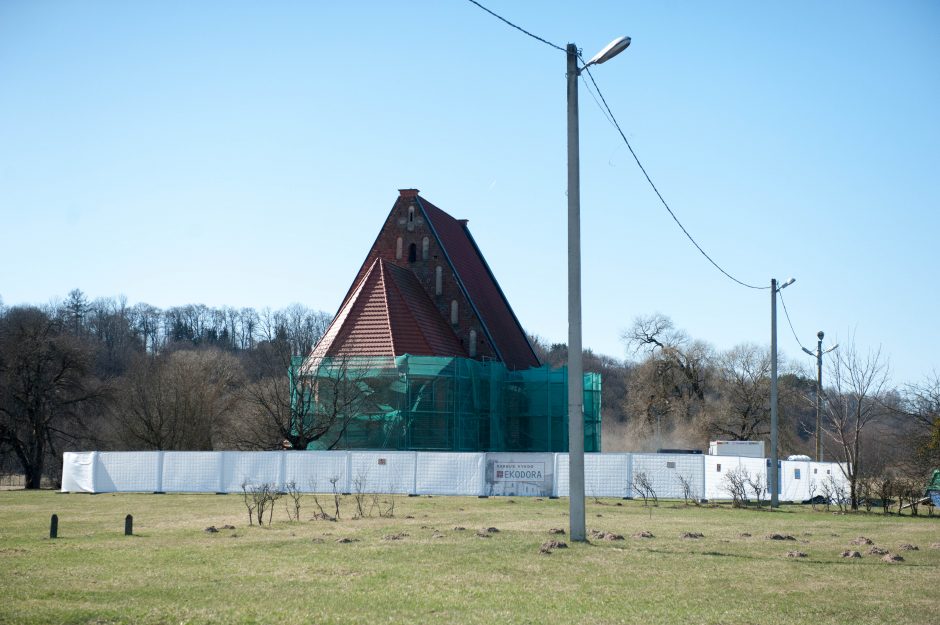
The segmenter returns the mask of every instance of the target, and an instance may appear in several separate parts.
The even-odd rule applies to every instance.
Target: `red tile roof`
[[[313,351],[312,356],[331,354],[339,350],[349,354],[378,355],[377,349],[384,354],[456,355],[452,341],[456,341],[461,355],[466,356],[465,350],[411,271],[394,263],[394,250],[379,246],[381,231],[345,297],[331,326]],[[458,220],[421,197],[416,189],[402,189],[392,211],[402,202],[415,203],[423,213],[461,288],[481,322],[483,331],[499,357],[511,369],[523,369],[540,364],[520,324],[468,229],[466,220]],[[378,280],[373,274],[379,260],[383,273],[393,275],[400,299],[387,297],[389,311],[396,306],[404,306],[415,319],[421,319],[423,344],[403,321],[406,315],[395,315],[398,322],[385,325],[388,335],[377,331],[374,316],[362,301],[375,295],[375,288],[370,281]],[[408,351],[418,346],[424,350],[426,346],[433,351]],[[355,328],[359,319],[364,324],[363,328]],[[439,321],[448,332],[443,332],[437,325]],[[363,291],[370,292],[372,296],[362,296]]]
[[[383,259],[376,259],[338,313],[324,335],[311,354],[310,362],[318,362],[320,358],[342,356],[391,357],[404,354],[467,357],[466,351],[453,331],[441,316],[413,273]]]
[[[459,280],[501,359],[511,370],[539,366],[539,362],[520,324],[468,229],[466,220],[457,220],[418,195],[417,203],[425,214]]]

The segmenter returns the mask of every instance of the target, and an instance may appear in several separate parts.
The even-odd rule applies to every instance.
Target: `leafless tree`
[[[236,359],[229,353],[211,347],[197,350],[189,349],[173,351],[154,358],[140,358],[120,385],[120,393],[113,412],[124,444],[136,448],[160,450],[211,450],[222,433],[228,426],[226,415],[236,406],[238,398],[237,391],[242,379],[241,367]]]
[[[633,485],[634,489],[643,499],[645,507],[651,500],[653,505],[656,505],[658,501],[657,495],[651,480],[647,473],[642,471],[636,473],[633,478]]]
[[[722,481],[722,485],[725,491],[731,496],[733,507],[746,507],[748,502],[748,488],[750,480],[750,475],[746,468],[742,467],[739,467],[729,470],[725,473]]]
[[[86,341],[65,332],[63,322],[36,308],[11,308],[0,320],[0,449],[9,449],[17,459],[25,476],[25,486],[29,489],[39,488],[49,458],[57,458],[63,445],[76,439],[79,432],[84,429],[83,408],[105,400],[108,389],[92,377],[92,353]],[[87,312],[84,303],[78,302],[82,316]]]
[[[881,401],[888,383],[888,364],[880,349],[861,353],[856,346],[854,340],[845,341],[831,359],[827,377],[830,385],[828,406],[830,419],[823,429],[839,452],[842,470],[849,483],[849,498],[852,510],[857,510],[859,505],[858,479],[865,474],[866,451],[863,445],[863,434],[868,427],[883,417],[886,412]]]
[[[755,501],[759,509],[761,507],[764,495],[767,490],[767,480],[765,474],[762,472],[757,472],[756,474],[747,478],[747,484],[753,492],[755,496]]]
[[[382,374],[390,364],[384,359],[349,356],[319,359],[290,358],[290,346],[280,343],[257,347],[255,356],[285,363],[284,369],[277,368],[246,385],[242,395],[244,417],[229,434],[231,444],[239,448],[271,448],[286,439],[293,449],[303,450],[313,446],[319,449],[332,449],[340,445],[348,429],[354,422],[382,412],[375,404],[376,394],[392,383],[392,379]]]
[[[769,400],[770,374],[770,355],[768,350],[752,344],[743,344],[735,347],[719,356],[717,360],[718,386],[721,398],[711,415],[710,432],[721,439],[734,440],[758,440],[769,434],[770,409]]]

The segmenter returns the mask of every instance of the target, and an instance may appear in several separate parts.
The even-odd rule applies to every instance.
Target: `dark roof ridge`
[[[472,296],[464,283],[459,271],[455,264],[452,260],[442,239],[437,231],[433,221],[428,214],[423,203],[425,200],[417,194],[414,199],[425,217],[426,221],[432,232],[437,240],[438,245],[451,268],[460,288],[480,322],[490,344],[501,361],[506,362],[498,344],[487,325],[486,321],[476,305]],[[457,220],[441,209],[428,202],[429,205],[452,219]],[[466,220],[464,220],[463,228],[464,232],[468,232],[466,226]],[[479,255],[479,250],[474,246]]]

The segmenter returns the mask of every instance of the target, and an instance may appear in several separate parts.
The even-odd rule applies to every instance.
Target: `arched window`
[[[429,255],[429,237],[424,237],[422,241],[422,260],[427,260]]]
[[[453,325],[457,325],[459,319],[458,312],[458,304],[457,300],[452,300],[451,305],[451,322]]]
[[[412,242],[409,246],[408,257],[408,262],[416,262],[416,245]]]
[[[435,295],[442,295],[442,266],[437,266],[435,270]]]
[[[398,237],[396,244],[396,259],[401,259],[402,257],[403,245],[403,241],[401,237]]]
[[[475,330],[471,329],[469,333],[469,355],[471,358],[477,356],[477,334]]]

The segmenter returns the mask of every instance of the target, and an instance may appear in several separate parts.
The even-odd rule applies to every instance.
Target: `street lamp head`
[[[805,347],[802,347],[802,350],[807,354],[811,356],[816,356],[816,354]]]
[[[603,63],[617,55],[628,47],[631,42],[631,37],[623,36],[612,41],[585,64],[585,68],[591,65]]]
[[[794,283],[796,279],[791,277],[778,287],[778,290],[781,290]]]
[[[823,331],[819,331],[817,334],[817,337],[819,341],[822,341],[824,337],[824,333]]]
[[[836,344],[826,350],[825,351],[824,353],[828,353],[835,350],[840,345]]]

